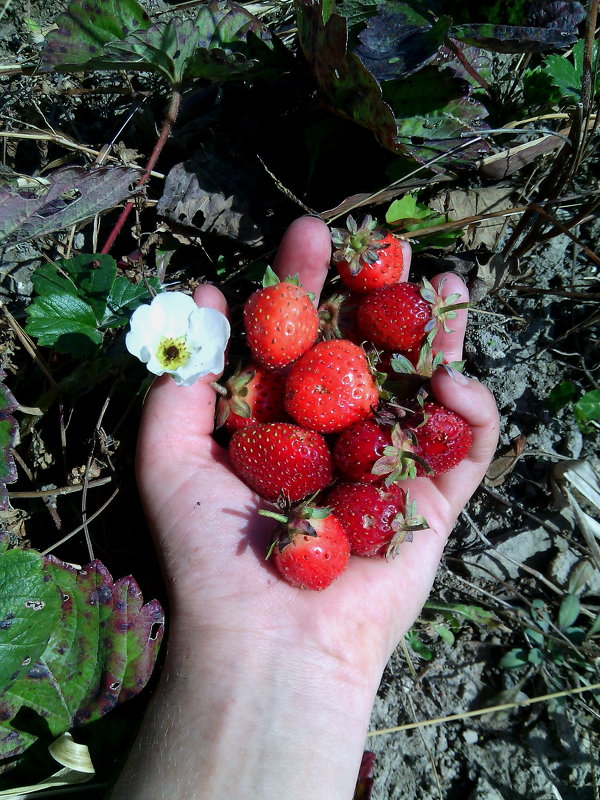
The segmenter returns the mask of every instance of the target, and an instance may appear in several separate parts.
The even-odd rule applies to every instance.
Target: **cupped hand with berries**
[[[344,573],[322,593],[299,589],[283,581],[266,555],[274,521],[257,513],[268,507],[232,470],[227,452],[214,441],[215,391],[210,384],[219,376],[209,376],[188,387],[178,386],[166,375],[155,382],[146,399],[139,438],[137,474],[141,497],[163,566],[170,599],[170,627],[166,663],[137,740],[115,790],[116,798],[295,798],[317,797],[333,800],[352,797],[374,698],[387,660],[420,611],[430,591],[445,543],[461,510],[480,483],[497,443],[498,420],[495,402],[486,387],[456,372],[438,368],[431,378],[431,391],[438,402],[462,416],[473,430],[471,450],[456,468],[437,476],[410,479],[410,495],[430,526],[399,546],[395,559],[351,557]],[[304,217],[291,224],[282,241],[273,267],[281,279],[297,273],[303,287],[318,299],[329,267],[332,243],[327,226],[318,218]],[[434,350],[442,349],[447,362],[461,359],[467,312],[459,309],[449,332],[441,328],[434,341]],[[198,305],[227,311],[223,294],[211,285],[198,287],[193,297]],[[456,275],[434,277],[432,284],[445,297],[457,293],[467,301],[466,287]],[[410,247],[403,241],[403,282],[408,278]]]

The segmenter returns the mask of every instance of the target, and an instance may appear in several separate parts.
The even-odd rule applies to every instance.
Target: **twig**
[[[149,179],[150,174],[164,147],[171,132],[179,111],[181,100],[181,94],[178,90],[174,90],[172,94],[170,103],[160,134],[145,168],[145,172],[136,184],[136,188],[141,187]],[[103,247],[101,251],[102,254],[107,254],[110,250],[123,227],[134,205],[134,201],[129,200],[125,205],[117,221]]]
[[[59,394],[59,388],[50,371],[45,362],[40,355],[36,347],[30,338],[25,332],[21,326],[8,310],[0,299],[0,309],[22,344],[31,357],[38,366],[48,380],[55,393]]]
[[[40,490],[27,492],[25,491],[8,492],[9,499],[29,499],[42,498],[62,495],[75,493],[83,490],[83,484],[75,484],[54,489]],[[95,488],[111,482],[112,478],[108,475],[107,477],[95,479],[88,482],[87,488]]]
[[[81,531],[85,527],[85,523],[80,525],[40,554],[46,555],[67,541]],[[119,492],[119,487],[117,487],[111,495],[100,508],[89,517],[86,521],[88,524],[98,517],[110,504],[115,498]]]
[[[531,705],[573,695],[577,695],[587,692],[600,690],[600,683],[570,689],[538,696],[524,700],[511,702],[474,710],[421,721],[368,732],[366,736],[370,737],[419,728],[431,725],[441,724],[484,715]]]

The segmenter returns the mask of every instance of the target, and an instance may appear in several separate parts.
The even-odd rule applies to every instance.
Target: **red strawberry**
[[[453,295],[443,298],[436,292],[428,281],[424,279],[422,286],[412,283],[398,283],[370,293],[362,300],[357,312],[358,325],[364,336],[377,346],[386,350],[401,351],[418,351],[426,339],[431,344],[440,323],[447,331],[446,320],[456,317],[456,309],[463,308],[468,304],[457,304],[458,295]]]
[[[283,524],[276,537],[272,552],[276,567],[285,580],[294,586],[304,589],[321,590],[330,585],[346,568],[350,554],[350,547],[348,539],[340,523],[328,508],[317,508],[309,506],[287,519],[279,515],[268,512],[262,513],[280,520]]]
[[[380,481],[382,476],[373,473],[372,470],[375,463],[383,454],[384,448],[391,444],[389,428],[385,428],[367,419],[356,423],[345,430],[339,435],[332,452],[335,465],[346,480],[368,483]]]
[[[415,438],[417,447],[415,451],[427,464],[435,475],[445,473],[454,467],[465,458],[471,448],[473,437],[471,428],[461,416],[435,402],[429,401],[423,404],[423,414],[420,413],[403,423],[403,428],[411,431]],[[416,467],[418,475],[428,474],[417,461]]]
[[[251,488],[267,500],[275,501],[283,495],[292,502],[297,501],[326,487],[332,480],[332,459],[324,438],[316,432],[305,430],[294,424],[278,422],[267,424],[257,424],[244,427],[234,433],[229,444],[229,453],[232,466],[237,475]]]
[[[425,529],[428,525],[423,518],[416,516],[414,503],[398,484],[393,483],[389,486],[360,483],[341,483],[334,487],[327,496],[327,505],[331,507],[333,513],[339,520],[349,539],[352,553],[369,557],[378,556],[392,557],[396,555],[400,544],[404,541],[412,541],[412,531]]]
[[[244,305],[244,323],[248,344],[256,361],[270,369],[280,369],[296,361],[316,341],[318,330],[318,313],[309,296],[302,287],[289,280],[277,282],[277,277],[270,269],[265,277],[263,288],[253,293]]]
[[[332,238],[336,249],[332,255],[338,272],[345,286],[355,292],[366,293],[385,286],[397,283],[402,275],[404,260],[400,242],[389,232],[378,227],[377,221],[368,216],[358,225],[352,216],[348,216],[346,229],[332,229]]]
[[[322,433],[338,431],[367,416],[378,403],[378,391],[373,379],[363,350],[357,345],[342,338],[317,343],[293,365],[287,378],[285,397],[285,409],[302,426]]]
[[[231,432],[250,424],[285,420],[284,397],[285,377],[256,364],[250,364],[245,367],[239,367],[226,383],[226,394],[219,397],[217,411],[217,427],[224,426],[227,431]]]

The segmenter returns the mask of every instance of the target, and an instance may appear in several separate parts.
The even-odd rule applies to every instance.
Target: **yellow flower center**
[[[184,337],[175,338],[171,337],[164,337],[159,343],[156,354],[158,360],[162,367],[168,370],[177,370],[187,362],[190,356],[190,351]]]

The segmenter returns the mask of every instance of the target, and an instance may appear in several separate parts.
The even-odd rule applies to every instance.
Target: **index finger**
[[[326,278],[331,256],[331,238],[329,229],[323,220],[317,217],[305,216],[297,219],[290,224],[283,237],[274,262],[274,269],[281,280],[296,274],[305,290],[315,295],[315,304],[317,304]]]

